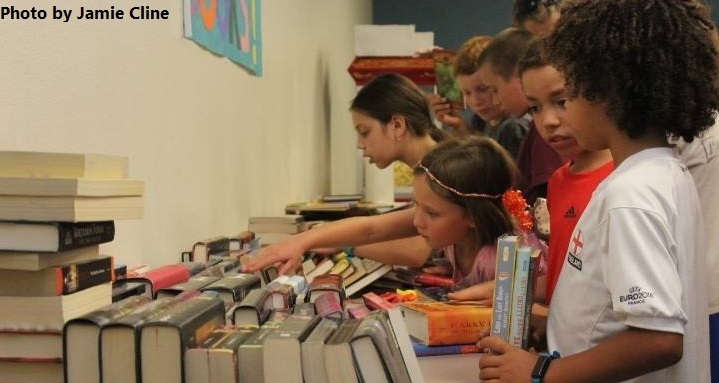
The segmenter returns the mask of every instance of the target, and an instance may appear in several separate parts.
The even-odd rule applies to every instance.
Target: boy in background
[[[501,382],[608,382],[709,382],[706,270],[701,206],[691,174],[668,142],[667,137],[681,137],[689,143],[712,124],[719,104],[717,53],[709,36],[713,23],[706,8],[695,0],[580,0],[568,3],[546,45],[546,56],[564,76],[569,96],[565,104],[567,120],[579,145],[588,150],[610,149],[616,168],[598,187],[576,226],[550,307],[547,331],[549,348],[562,356],[538,355],[512,347],[494,336],[483,339],[479,344],[499,355],[486,355],[480,361],[480,379]]]
[[[532,33],[516,28],[508,28],[496,35],[481,54],[478,61],[480,73],[482,80],[491,90],[496,103],[501,103],[513,117],[531,120],[528,102],[523,92],[520,79],[517,71],[520,60],[524,55],[533,37]],[[531,206],[538,197],[547,198],[547,183],[550,177],[564,162],[557,152],[548,145],[539,135],[535,125],[532,121],[520,147],[517,159],[517,164],[523,178],[518,186]]]
[[[454,110],[446,99],[438,95],[429,95],[429,102],[437,119],[444,124],[451,127],[456,134],[480,133],[494,139],[509,152],[516,160],[522,140],[528,129],[528,120],[513,118],[502,105],[494,102],[491,95],[491,91],[482,81],[478,63],[479,57],[484,49],[491,42],[492,36],[477,36],[469,39],[458,49],[453,68],[455,79],[462,93],[466,106],[473,112],[469,125],[462,117],[458,111]]]

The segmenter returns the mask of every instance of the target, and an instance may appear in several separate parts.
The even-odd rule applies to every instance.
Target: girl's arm
[[[411,236],[417,234],[413,225],[414,207],[402,210],[374,216],[354,217],[324,224],[310,230],[295,235],[281,242],[264,248],[254,257],[244,264],[243,271],[248,272],[254,272],[265,266],[276,263],[281,263],[280,274],[286,274],[295,269],[299,264],[304,253],[310,249],[326,247],[350,247]]]
[[[588,350],[552,362],[544,379],[545,383],[600,383],[620,382],[671,366],[681,359],[683,351],[683,334],[632,328],[630,328]],[[495,336],[480,340],[480,347],[490,349],[501,355],[487,355],[480,359],[480,379],[496,381],[504,383],[528,382],[537,357],[535,354],[513,347]]]
[[[360,246],[354,249],[354,253],[360,257],[369,258],[386,264],[399,265],[414,267],[419,267],[423,265],[431,255],[432,248],[427,245],[426,241],[419,236],[411,237]]]

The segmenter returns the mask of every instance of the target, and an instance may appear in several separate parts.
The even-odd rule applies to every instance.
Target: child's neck
[[[608,150],[590,151],[584,151],[572,160],[570,167],[570,171],[575,174],[587,172],[595,170],[603,166],[607,163],[612,160],[611,152]]]
[[[636,139],[629,138],[625,131],[617,131],[617,135],[610,140],[609,147],[616,168],[625,160],[631,156],[646,149],[662,147],[669,147],[668,138],[667,140],[666,134],[660,132],[654,133],[648,133],[641,137]],[[655,132],[651,129],[647,128],[647,132]]]
[[[423,137],[418,137],[410,141],[405,149],[401,160],[411,167],[413,168],[421,161],[425,154],[429,152],[437,143],[430,135],[426,135]]]
[[[479,250],[482,246],[473,240],[471,241],[466,241],[469,243],[458,243],[454,244],[455,259],[457,268],[461,271],[463,275],[468,275],[471,271],[473,267],[476,256]]]

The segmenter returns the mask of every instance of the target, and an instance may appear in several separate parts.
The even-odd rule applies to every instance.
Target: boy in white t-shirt
[[[714,112],[719,105],[717,54],[709,35],[714,26],[706,8],[695,0],[578,0],[562,8],[562,17],[545,44],[545,56],[564,74],[569,92],[565,112],[578,144],[588,150],[610,149],[617,169],[599,185],[574,231],[550,307],[547,329],[549,351],[561,353],[561,358],[522,351],[492,336],[479,343],[499,355],[485,355],[480,361],[480,379],[495,382],[644,382],[707,383],[709,379],[706,267],[701,206],[691,174],[666,139],[668,135],[690,141],[713,123]]]

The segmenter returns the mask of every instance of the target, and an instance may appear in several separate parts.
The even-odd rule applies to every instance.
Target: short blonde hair
[[[458,50],[454,65],[454,72],[455,76],[460,75],[471,75],[479,70],[479,58],[481,54],[486,47],[491,42],[492,38],[491,36],[476,36],[469,39],[462,44]]]

